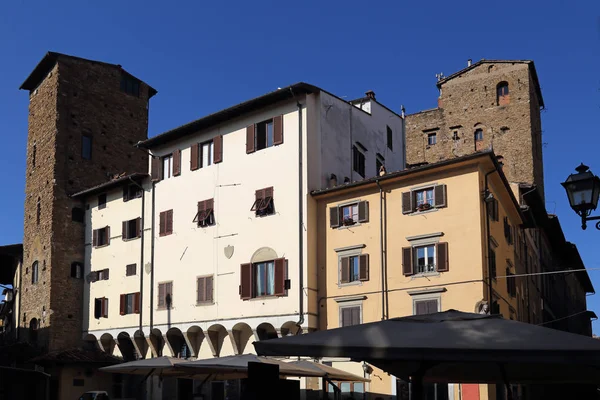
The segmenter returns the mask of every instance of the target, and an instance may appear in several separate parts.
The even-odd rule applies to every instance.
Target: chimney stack
[[[467,61],[467,65],[469,68],[472,64],[472,59],[468,59]]]
[[[365,93],[366,97],[370,99],[375,100],[375,92],[371,90],[370,90],[366,92]]]

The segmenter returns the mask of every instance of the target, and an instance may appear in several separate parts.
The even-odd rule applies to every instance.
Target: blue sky
[[[536,64],[546,106],[542,115],[547,209],[559,216],[568,240],[576,242],[588,268],[600,268],[599,257],[593,253],[600,240],[600,232],[591,227],[583,233],[577,216],[570,210],[561,183],[582,160],[600,175],[598,114],[600,110],[600,2],[596,0],[493,2],[405,1],[306,1],[302,2],[262,1],[215,2],[193,1],[104,1],[100,2],[12,0],[0,3],[0,141],[4,153],[0,159],[0,170],[5,171],[0,199],[0,245],[22,241],[28,94],[17,89],[47,50],[120,64],[130,72],[154,86],[160,92],[150,103],[150,136],[293,82],[306,81],[348,98],[361,97],[366,90],[375,90],[378,100],[397,111],[403,103],[408,113],[436,106],[435,74],[442,71],[447,75],[466,66],[466,59],[533,59]],[[600,314],[600,295],[588,298],[590,308]],[[600,270],[588,272],[600,293]],[[600,332],[600,322],[596,322],[595,333]]]

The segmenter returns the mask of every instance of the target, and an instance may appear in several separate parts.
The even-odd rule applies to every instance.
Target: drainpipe
[[[145,215],[145,192],[144,188],[130,177],[129,176],[129,180],[135,185],[142,190],[141,222],[141,226],[140,245],[141,246],[140,253],[140,301],[139,330],[143,335],[143,297],[144,289],[143,291],[144,263],[144,237]]]
[[[488,304],[490,315],[492,314],[493,297],[492,278],[492,271],[490,260],[490,240],[491,236],[490,231],[490,218],[488,208],[488,203],[484,200],[486,207],[485,211],[486,215],[486,244],[487,254],[488,280],[489,287],[488,290]],[[485,174],[485,194],[489,193],[488,182],[488,176],[498,170],[495,169]]]
[[[527,309],[527,322],[531,324],[531,314],[530,291],[530,277],[529,275],[532,267],[529,262],[529,249],[524,231],[525,260],[524,260],[526,268],[526,273],[527,275],[525,281],[526,282],[525,286],[525,290]],[[524,198],[528,194],[538,189],[535,187],[530,190],[522,194],[521,197]]]
[[[151,247],[150,262],[151,266],[150,277],[150,308],[149,317],[150,334],[152,333],[153,325],[153,316],[154,284],[154,256],[155,234],[155,183],[153,180],[152,185],[151,212]]]
[[[386,273],[384,251],[384,239],[383,210],[383,190],[380,184],[379,178],[378,180],[377,178],[376,183],[379,188],[380,196],[380,246],[381,268],[381,280],[382,288],[381,286],[382,304],[382,315],[381,320],[386,320],[386,301],[385,297],[386,291]]]
[[[298,200],[299,212],[298,230],[299,236],[299,281],[298,285],[299,289],[299,318],[297,325],[300,329],[304,321],[304,304],[303,291],[304,293],[303,280],[304,275],[303,272],[304,263],[303,250],[303,203],[303,141],[302,143],[303,138],[302,134],[303,126],[302,118],[303,116],[301,103],[297,101],[298,113],[298,118],[299,164],[299,196]]]

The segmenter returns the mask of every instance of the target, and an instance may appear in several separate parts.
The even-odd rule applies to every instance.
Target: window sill
[[[356,280],[358,281],[347,282],[349,283],[344,283],[338,282],[338,288],[341,288],[351,286],[362,286],[362,285],[364,281]]]
[[[172,235],[172,231],[171,233],[165,233],[159,234],[159,237],[163,237]]]
[[[96,249],[107,247],[109,246],[109,244],[105,244],[103,245],[93,246],[95,250]]]
[[[136,236],[138,237],[128,238],[122,238],[123,241],[132,241],[140,238],[140,236]]]
[[[212,301],[207,301],[205,302],[197,302],[196,304],[197,308],[199,306],[209,306],[214,305],[214,302]]]
[[[435,212],[439,211],[439,208],[432,207],[432,208],[426,210],[420,211],[416,210],[405,214],[406,215],[412,216],[416,216],[433,212]]]
[[[411,279],[424,278],[433,277],[437,277],[441,276],[441,273],[436,271],[437,272],[432,272],[418,273],[411,276]]]
[[[172,306],[170,307],[166,307],[166,306],[164,307],[158,307],[157,306],[156,311],[162,311],[173,310],[176,308]]]
[[[355,224],[349,225],[342,225],[336,228],[336,229],[340,230],[349,229],[360,226],[364,223],[356,222]]]
[[[280,295],[282,296],[277,295],[273,295],[261,296],[253,297],[249,299],[243,300],[246,301],[259,301],[276,299],[281,297],[285,297],[287,294],[286,292],[286,295]]]
[[[273,213],[267,214],[256,214],[255,212],[255,217],[258,218],[262,218],[266,217],[277,214],[274,211]]]

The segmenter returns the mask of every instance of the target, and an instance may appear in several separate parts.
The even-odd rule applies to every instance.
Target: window
[[[348,326],[361,324],[361,308],[360,304],[355,306],[350,306],[340,307],[340,327],[344,327]]]
[[[140,93],[140,81],[133,77],[124,73],[121,78],[120,90],[132,96],[139,97]]]
[[[271,119],[247,127],[246,153],[250,153],[270,147],[284,143],[283,142],[283,116],[278,116]]]
[[[33,262],[32,267],[32,276],[31,283],[33,284],[37,284],[39,279],[39,264],[37,260]]]
[[[96,319],[103,318],[107,318],[108,316],[108,299],[104,297],[100,298],[95,298],[94,305],[94,316]]]
[[[421,299],[417,300],[414,300],[414,315],[419,315],[435,313],[439,312],[439,303],[438,299]]]
[[[30,341],[34,343],[36,343],[38,338],[38,334],[39,324],[38,319],[34,318],[30,320],[29,327],[29,333]]]
[[[354,382],[346,381],[340,382],[334,381],[328,384],[328,393],[335,393],[335,390],[332,384],[339,388],[341,395],[341,400],[361,399],[364,397],[363,395],[365,391],[365,386],[364,382]],[[331,398],[335,398],[335,395],[332,395]]]
[[[385,160],[383,156],[381,154],[377,153],[376,156],[376,176],[385,174]]]
[[[41,216],[41,200],[38,196],[36,212],[36,224],[38,225],[40,224]]]
[[[255,144],[256,150],[261,150],[273,146],[273,120],[269,120],[260,123],[256,125],[256,140]]]
[[[81,155],[83,159],[88,159],[88,160],[92,158],[92,137],[85,134],[81,136],[82,144]]]
[[[391,150],[393,150],[393,133],[392,129],[388,126],[386,126],[387,134],[387,147]]]
[[[269,188],[262,189],[255,191],[255,201],[250,211],[254,211],[256,216],[265,216],[274,214],[273,190],[273,186]]]
[[[213,303],[213,276],[207,276],[203,277],[197,277],[197,304],[209,303]]]
[[[358,201],[358,202],[330,208],[330,227],[335,228],[342,226],[350,226],[359,223],[368,222],[368,218],[369,210],[367,201]]]
[[[496,90],[497,98],[497,105],[501,106],[509,104],[510,99],[509,96],[509,86],[507,82],[500,82],[497,86]]]
[[[212,165],[213,161],[213,141],[203,143],[199,144],[199,150],[198,154],[199,158],[198,160],[198,164],[200,168],[206,167]]]
[[[34,142],[32,149],[31,159],[32,167],[33,168],[37,167],[36,166],[36,160],[37,146]]]
[[[83,276],[83,263],[79,262],[75,262],[71,263],[71,276],[72,278],[81,279]]]
[[[164,236],[169,235],[173,233],[173,210],[167,210],[169,211],[164,211],[159,214],[159,236]]]
[[[427,187],[422,187],[411,190],[411,191],[402,193],[402,210],[403,214],[408,214],[419,211],[425,211],[434,208],[442,208],[447,206],[447,200],[446,185],[441,184],[439,185],[434,185]]]
[[[287,273],[287,260],[283,258],[278,259],[254,263],[242,264],[240,273],[241,277],[240,292],[241,299],[245,300],[256,297],[279,296],[285,296],[286,290],[290,288],[290,281],[286,279]]]
[[[174,155],[170,154],[169,155],[162,157],[162,175],[161,179],[167,179],[173,176],[173,156]]]
[[[357,173],[362,177],[364,178],[365,176],[365,156],[361,150],[360,151],[357,145],[353,146],[353,171]]]
[[[489,259],[488,259],[491,277],[495,280],[497,275],[496,270],[496,255],[495,250],[490,247],[489,252]]]
[[[120,296],[120,315],[134,314],[134,313],[138,314],[140,311],[140,292],[136,292],[138,293],[122,294]]]
[[[449,272],[449,255],[447,242],[439,242],[430,244],[402,248],[402,261],[403,275],[408,276],[418,274]]]
[[[512,297],[516,297],[516,279],[511,271],[511,267],[509,264],[506,269],[506,275],[507,293]]]
[[[488,214],[491,220],[493,221],[497,221],[499,220],[498,207],[498,201],[494,198],[487,202],[487,206]]]
[[[142,196],[142,188],[136,184],[133,184],[123,187],[123,201],[127,202],[128,201],[137,198],[141,198]]]
[[[73,207],[72,210],[72,221],[77,222],[83,223],[84,222],[85,212],[83,208],[77,207]]]
[[[131,276],[136,275],[136,264],[128,264],[130,265],[126,265],[126,276]]]
[[[354,256],[340,257],[340,283],[343,284],[354,282],[365,281],[369,280],[369,259],[368,254],[363,254]]]
[[[98,195],[98,209],[102,209],[106,208],[107,199],[107,195],[105,193]]]
[[[108,246],[110,243],[110,227],[106,227],[94,230],[93,231],[93,246],[96,247]]]
[[[95,282],[99,280],[108,280],[109,278],[109,269],[102,269],[104,270],[100,270],[92,272],[92,282]]]
[[[483,141],[483,130],[481,129],[476,129],[474,135],[474,139],[476,142],[479,141]]]
[[[197,226],[201,227],[205,227],[210,226],[215,224],[214,211],[213,212],[214,204],[214,199],[210,199],[198,202],[198,210],[193,222],[197,223]]]
[[[504,235],[506,240],[509,245],[511,245],[514,243],[513,232],[513,228],[510,224],[508,220],[508,217],[504,217]]]
[[[416,272],[417,274],[419,273],[436,272],[435,257],[435,245],[429,245],[425,246],[415,247],[414,252]]]
[[[192,145],[190,150],[191,154],[190,170],[195,170],[212,165],[214,163],[220,163],[222,160],[223,135],[219,135],[208,141]]]
[[[433,132],[435,133],[429,133],[427,137],[428,143],[428,145],[435,145],[437,142],[437,133]]]
[[[453,130],[453,134],[452,137],[454,141],[456,141],[460,139],[459,137],[459,133],[456,129],[454,132]]]
[[[122,240],[128,240],[138,238],[141,236],[141,218],[138,218],[127,221],[123,221],[122,226]]]
[[[172,306],[173,286],[172,282],[165,282],[163,283],[159,283],[158,288],[158,308],[163,309]]]

